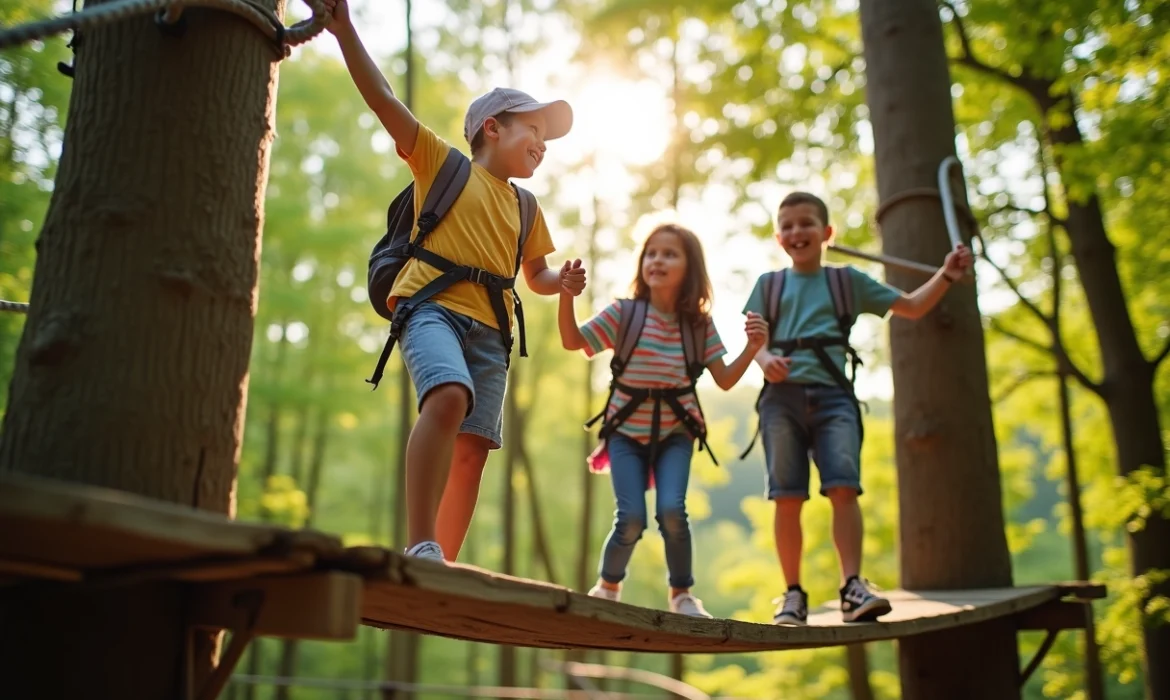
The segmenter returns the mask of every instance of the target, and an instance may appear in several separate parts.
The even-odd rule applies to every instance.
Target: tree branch
[[[1047,377],[1057,376],[1057,372],[1026,371],[1017,375],[1010,385],[1007,386],[999,395],[992,398],[993,405],[996,405],[1006,400],[1019,389],[1034,380]]]
[[[1168,338],[1164,346],[1151,362],[1151,367],[1155,372],[1159,366],[1170,354],[1170,338]]]
[[[1026,214],[1033,217],[1045,217],[1052,223],[1063,227],[1066,223],[1065,219],[1055,215],[1047,205],[1044,209],[1037,210],[1008,203],[987,212],[989,217],[1007,212],[1017,212]]]
[[[941,5],[949,10],[959,39],[962,52],[960,56],[951,60],[970,68],[1001,80],[1025,92],[1039,103],[1046,99],[1053,81],[1035,77],[1025,70],[1017,77],[1004,69],[993,66],[977,58],[972,51],[970,37],[963,19],[954,4],[949,0],[939,0]]]
[[[955,28],[960,42],[961,54],[956,60],[961,64],[1023,88],[1017,77],[1011,75],[1005,71],[985,63],[976,58],[972,50],[970,38],[965,23],[956,6],[949,0],[940,0],[940,5],[948,9],[952,16],[952,23]]]
[[[1027,297],[1020,291],[1018,286],[1011,278],[1004,269],[993,261],[987,251],[987,245],[980,245],[980,257],[996,270],[1005,283],[1017,297],[1024,306],[1030,311],[1047,327],[1051,329],[1053,324],[1052,318],[1047,315],[1040,309]]]
[[[993,317],[990,321],[990,325],[993,330],[1026,346],[1052,356],[1059,367],[1065,368],[1068,374],[1073,377],[1083,386],[1099,396],[1103,393],[1101,385],[1091,380],[1072,360],[1059,340],[1054,337],[1054,345],[1049,346],[1007,328]]]
[[[990,321],[990,325],[993,330],[1024,345],[1049,355],[1056,355],[1057,351],[1052,347],[1025,336],[1004,326],[998,319],[992,318]]]

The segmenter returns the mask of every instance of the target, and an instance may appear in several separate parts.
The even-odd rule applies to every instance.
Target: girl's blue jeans
[[[646,499],[649,477],[649,445],[615,432],[607,441],[610,469],[617,507],[613,527],[604,546],[600,564],[600,578],[616,585],[624,579],[635,545],[645,529],[648,517]],[[685,504],[694,440],[689,434],[679,433],[668,437],[660,443],[653,471],[656,497],[656,520],[665,545],[665,554],[670,587],[684,589],[693,587],[691,538]]]

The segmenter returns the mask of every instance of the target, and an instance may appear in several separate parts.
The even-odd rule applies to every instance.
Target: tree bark
[[[89,31],[79,52],[60,166],[38,247],[30,312],[18,349],[0,443],[0,469],[113,488],[222,513],[234,513],[234,489],[244,416],[256,299],[259,250],[275,102],[274,47],[252,26],[224,13],[192,9],[185,13],[188,33],[180,40],[162,34],[148,17],[129,19]],[[185,587],[153,584],[105,591],[40,590],[0,598],[0,674],[13,697],[177,698],[189,680],[183,677],[186,630],[182,617]],[[218,637],[201,633],[193,643],[195,686],[213,667]]]
[[[900,493],[901,579],[906,588],[945,589],[1009,586],[1013,582],[1006,540],[995,439],[992,423],[982,328],[973,284],[952,287],[940,306],[916,324],[894,318],[890,328],[895,401],[896,458]],[[937,7],[933,0],[863,0],[860,6],[867,76],[867,100],[874,131],[877,182],[881,201],[914,187],[937,187],[936,172],[944,157],[955,154],[949,75]],[[1017,640],[1010,620],[901,639],[899,651],[903,698],[1019,698]],[[889,210],[883,223],[883,253],[937,266],[949,249],[940,203],[916,198]],[[907,290],[921,281],[907,273],[889,271],[889,282]],[[980,659],[978,664],[954,664],[953,659]],[[957,186],[956,199],[965,204],[965,191]]]

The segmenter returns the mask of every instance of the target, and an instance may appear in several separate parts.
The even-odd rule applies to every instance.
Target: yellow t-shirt
[[[479,165],[473,163],[469,179],[464,189],[435,229],[426,238],[422,247],[455,263],[481,268],[504,277],[511,277],[514,273],[515,258],[520,229],[519,205],[516,193],[508,183],[495,177]],[[446,158],[450,146],[424,125],[420,124],[414,149],[406,161],[415,178],[415,220],[438,171]],[[461,281],[430,298],[444,307],[498,329],[498,324],[485,287],[468,281]],[[414,258],[408,260],[396,279],[386,303],[393,310],[398,298],[410,296],[442,272]],[[543,215],[538,205],[532,229],[524,247],[522,260],[526,262],[556,251]],[[513,312],[512,291],[504,291],[511,326]],[[411,235],[412,241],[418,234],[417,225]],[[517,285],[523,283],[519,272]]]

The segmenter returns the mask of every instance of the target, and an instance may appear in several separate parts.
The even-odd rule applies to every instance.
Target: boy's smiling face
[[[522,179],[531,177],[543,160],[546,149],[545,139],[546,129],[546,121],[542,110],[510,113],[506,122],[492,118],[484,125],[485,137],[493,150],[493,159],[502,164],[506,170],[508,176]]]
[[[810,272],[820,268],[823,246],[832,238],[833,230],[822,221],[816,206],[810,203],[800,203],[783,207],[779,210],[777,239],[780,245],[793,261],[793,266],[796,270]]]

